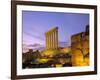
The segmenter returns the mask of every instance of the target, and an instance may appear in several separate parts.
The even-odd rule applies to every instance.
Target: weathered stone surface
[[[71,44],[72,58],[72,65],[75,66],[88,66],[89,64],[89,34],[86,33],[90,33],[86,31],[90,31],[88,30],[85,31],[87,32],[82,32],[74,35],[72,35],[71,40]]]

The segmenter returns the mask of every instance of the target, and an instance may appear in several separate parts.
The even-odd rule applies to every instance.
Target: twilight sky
[[[70,13],[54,12],[47,12],[31,11],[23,11],[22,14],[22,19],[23,35],[22,33],[23,37],[23,44],[38,44],[45,45],[45,37],[44,33],[48,31],[50,29],[54,27],[58,27],[58,32],[59,42],[63,42],[70,43],[70,39],[71,35],[81,32],[85,31],[85,26],[89,24],[89,14],[75,13]]]

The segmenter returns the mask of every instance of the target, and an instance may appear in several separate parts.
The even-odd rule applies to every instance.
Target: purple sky
[[[58,31],[59,42],[63,42],[70,43],[70,39],[71,35],[81,32],[85,31],[85,26],[89,24],[89,14],[75,13],[69,13],[53,12],[47,12],[31,11],[23,11],[22,14],[22,19],[23,25],[22,23],[23,29],[23,44],[38,44],[45,45],[45,37],[44,33],[50,29],[54,27],[58,27],[59,28]]]

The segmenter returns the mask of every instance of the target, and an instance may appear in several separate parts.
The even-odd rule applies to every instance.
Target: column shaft
[[[52,50],[52,34],[51,32],[50,39],[50,47]]]
[[[57,50],[57,34],[55,29],[55,47]]]
[[[49,33],[48,34],[48,50],[50,47],[50,40],[49,42],[50,38]]]
[[[51,39],[50,41],[51,35],[50,37],[51,34],[49,32],[49,50],[51,47]]]
[[[47,34],[45,34],[46,38],[45,36],[46,43],[45,41],[46,48],[47,50]]]
[[[45,36],[46,36],[46,49],[57,49],[58,47],[58,28],[53,28],[55,29],[51,29],[51,30],[47,32]]]
[[[54,32],[54,47],[56,50],[56,45],[55,34],[55,30]]]
[[[52,32],[52,49],[54,49],[54,32]]]
[[[46,34],[46,47],[48,50],[48,34]]]
[[[48,50],[49,48],[49,32],[48,34]]]
[[[58,30],[56,30],[56,46],[58,49]]]

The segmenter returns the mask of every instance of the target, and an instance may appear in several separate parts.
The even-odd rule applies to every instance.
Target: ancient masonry
[[[76,34],[72,35],[71,40],[71,44],[72,58],[72,65],[75,66],[88,66],[89,64],[89,26],[86,26],[86,28],[85,32],[83,32]]]
[[[46,41],[46,49],[57,49],[58,47],[58,27],[56,27],[52,29],[45,33]]]

